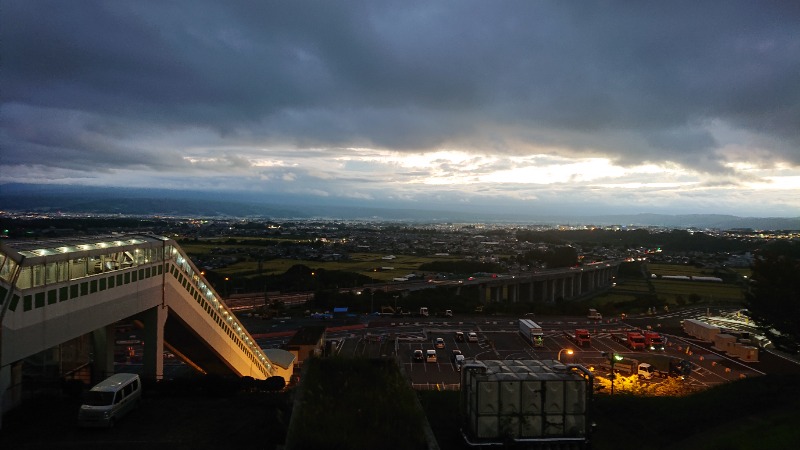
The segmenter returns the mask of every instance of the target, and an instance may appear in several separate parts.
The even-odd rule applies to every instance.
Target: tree
[[[770,252],[755,259],[752,269],[752,277],[749,290],[745,295],[749,314],[767,336],[777,347],[796,352],[800,347],[800,288],[800,260],[784,254]]]
[[[278,391],[283,389],[286,385],[284,378],[280,376],[272,376],[268,378],[263,382],[263,389],[267,391]]]

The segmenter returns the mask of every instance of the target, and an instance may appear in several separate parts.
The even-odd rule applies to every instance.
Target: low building
[[[307,359],[312,356],[318,356],[322,354],[325,342],[325,334],[326,327],[322,326],[308,326],[299,329],[286,345],[286,349],[296,356],[296,365],[301,365]]]

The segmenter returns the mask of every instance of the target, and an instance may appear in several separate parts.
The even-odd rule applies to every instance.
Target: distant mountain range
[[[327,205],[315,204],[305,198],[273,197],[257,193],[208,192],[126,188],[50,185],[0,184],[0,210],[49,214],[59,213],[70,214],[146,216],[255,218],[279,220],[335,219],[344,220],[439,222],[526,223],[548,225],[560,224],[587,225],[657,226],[671,228],[695,228],[777,230],[800,230],[800,218],[766,218],[711,214],[674,215],[660,214],[602,215],[585,216],[575,215],[534,215],[473,211],[452,211],[400,208],[396,209],[332,204]]]

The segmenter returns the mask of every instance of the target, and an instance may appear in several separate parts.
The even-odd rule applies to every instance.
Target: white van
[[[587,318],[591,320],[602,320],[602,314],[600,313],[595,309],[589,309],[589,311],[587,315]]]
[[[142,390],[140,378],[137,374],[121,373],[111,376],[90,389],[86,394],[78,416],[78,425],[84,427],[112,427],[116,422],[133,409],[139,406],[141,400]]]

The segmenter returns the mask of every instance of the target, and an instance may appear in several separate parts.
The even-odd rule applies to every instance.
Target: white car
[[[468,342],[478,342],[478,338],[477,333],[473,332],[469,332],[468,335]]]
[[[426,361],[429,362],[437,362],[437,355],[435,350],[427,350],[426,353]]]
[[[461,367],[466,363],[464,355],[460,354],[459,354],[455,356],[454,364],[456,369],[456,371],[461,371]]]

